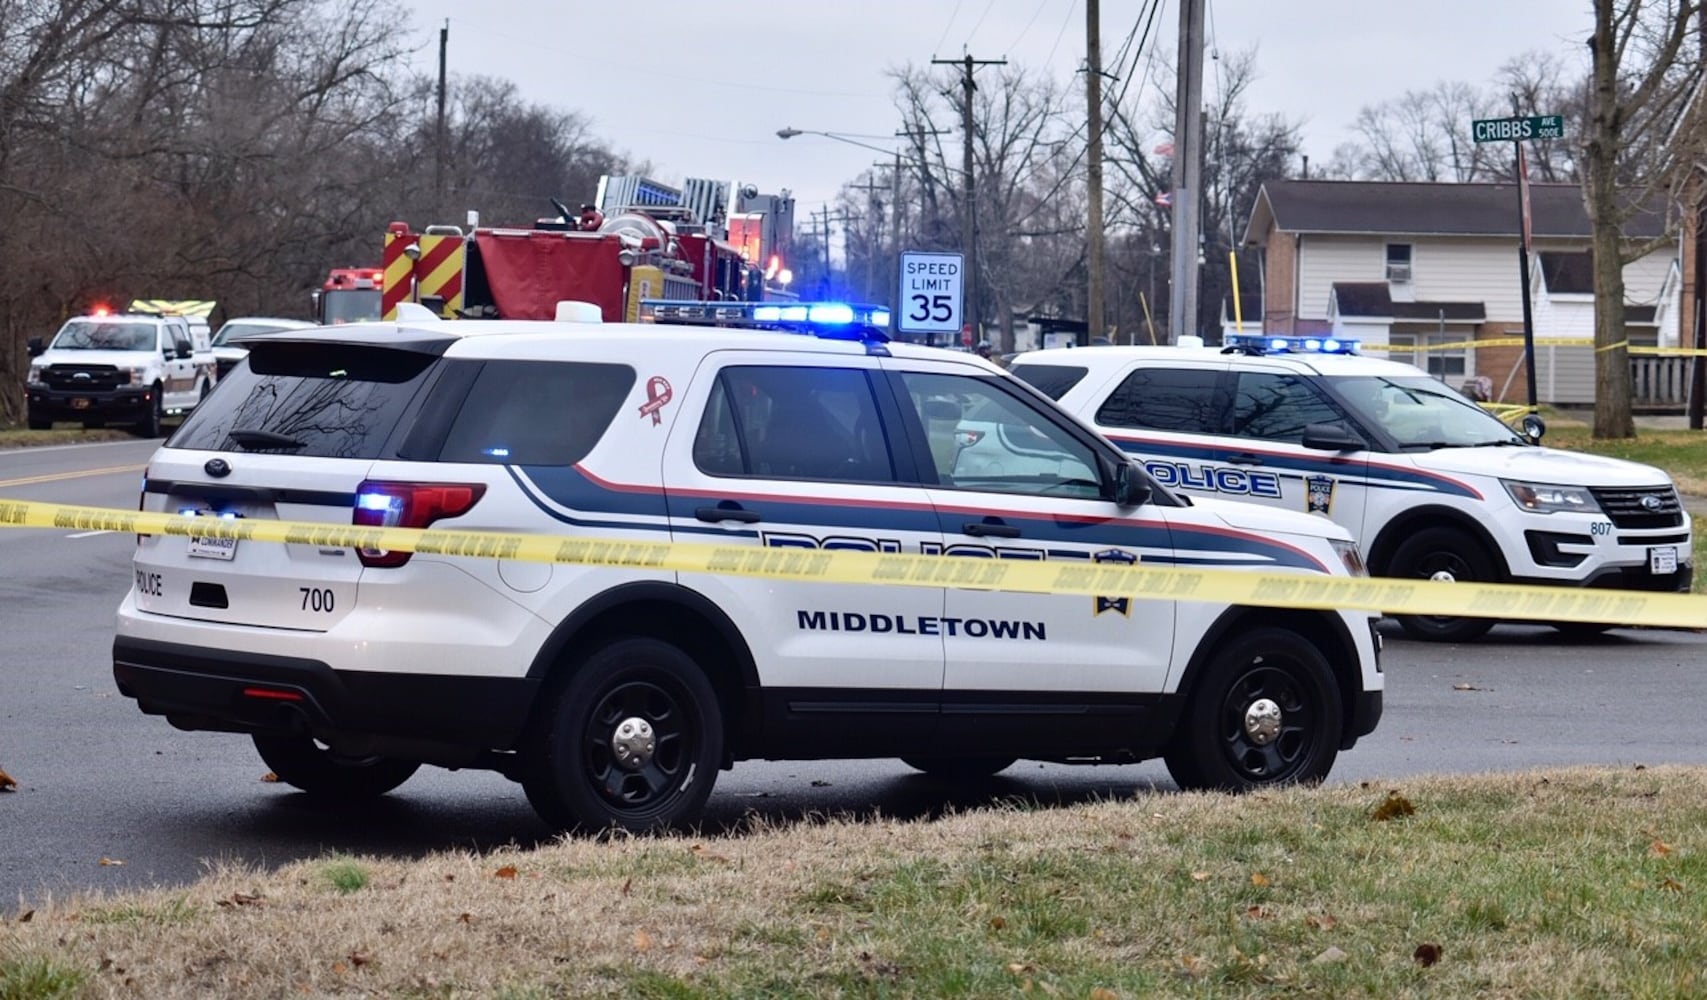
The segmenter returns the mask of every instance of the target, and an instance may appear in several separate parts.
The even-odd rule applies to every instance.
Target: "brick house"
[[[1246,245],[1258,248],[1262,257],[1261,328],[1268,333],[1330,333],[1389,346],[1389,356],[1424,367],[1455,385],[1480,376],[1489,380],[1495,398],[1522,402],[1528,390],[1520,346],[1418,351],[1404,348],[1523,336],[1517,194],[1513,183],[1480,184],[1275,180],[1260,188],[1245,237]],[[1593,337],[1593,303],[1589,224],[1577,184],[1531,184],[1531,294],[1535,337]],[[1677,241],[1671,241],[1624,268],[1627,324],[1633,345],[1678,346],[1682,282]],[[1593,401],[1593,348],[1542,346],[1535,351],[1539,400],[1573,405]],[[1659,212],[1636,215],[1625,234],[1632,240],[1651,241],[1665,232],[1666,219]]]

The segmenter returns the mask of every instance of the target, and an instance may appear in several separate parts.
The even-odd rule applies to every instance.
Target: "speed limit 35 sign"
[[[906,251],[901,256],[898,330],[903,333],[946,333],[958,335],[963,323],[963,295],[964,259],[962,254]]]

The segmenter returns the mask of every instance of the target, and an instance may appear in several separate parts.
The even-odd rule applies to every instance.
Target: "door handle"
[[[716,523],[730,521],[744,523],[755,523],[762,519],[758,512],[746,510],[737,505],[699,506],[695,511],[695,518],[703,522]]]
[[[1020,537],[1022,533],[1020,528],[1000,522],[987,522],[969,522],[964,524],[962,530],[964,534],[976,537],[986,537],[1015,538]]]
[[[1263,464],[1262,458],[1252,453],[1234,453],[1229,455],[1226,459],[1230,464],[1252,466],[1259,466]]]

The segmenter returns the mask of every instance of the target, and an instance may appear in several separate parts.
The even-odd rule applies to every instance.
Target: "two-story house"
[[[1424,367],[1455,385],[1479,376],[1487,378],[1495,398],[1521,402],[1528,393],[1521,346],[1433,349],[1436,345],[1521,338],[1523,330],[1517,189],[1513,183],[1481,184],[1279,180],[1262,185],[1244,240],[1263,254],[1261,328],[1269,333],[1334,334],[1388,347],[1389,356]],[[1537,338],[1592,338],[1593,298],[1589,224],[1578,185],[1531,184],[1531,290],[1534,333]],[[1676,241],[1669,241],[1624,268],[1627,322],[1632,345],[1677,346],[1681,282]],[[1588,403],[1593,401],[1593,349],[1586,346],[1539,346],[1536,353],[1537,399],[1553,403]],[[1664,234],[1667,221],[1657,212],[1634,217],[1624,235],[1634,243],[1647,244]]]

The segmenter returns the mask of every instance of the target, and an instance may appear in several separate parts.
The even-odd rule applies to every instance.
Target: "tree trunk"
[[[1595,32],[1591,41],[1592,71],[1588,141],[1586,145],[1585,203],[1592,231],[1595,315],[1595,405],[1593,435],[1596,439],[1634,437],[1634,427],[1631,412],[1631,377],[1625,332],[1621,210],[1618,198],[1619,127],[1622,114],[1618,86],[1611,0],[1595,0]]]

